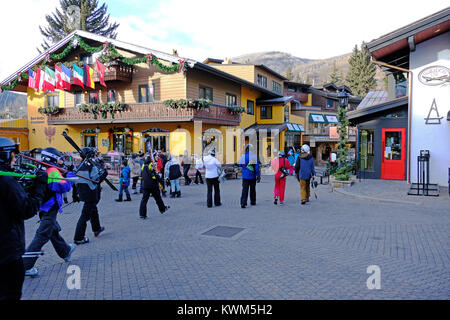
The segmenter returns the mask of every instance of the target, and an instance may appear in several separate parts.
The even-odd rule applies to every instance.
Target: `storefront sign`
[[[419,73],[418,78],[421,83],[425,85],[432,86],[440,85],[445,83],[446,82],[450,82],[450,69],[447,68],[443,66],[431,66],[429,67],[424,69]]]
[[[32,124],[35,124],[44,123],[44,117],[31,117],[31,119],[30,119]]]
[[[434,98],[428,114],[427,118],[425,118],[425,124],[441,124],[441,119],[443,119],[443,117],[440,117],[437,107],[435,99]]]

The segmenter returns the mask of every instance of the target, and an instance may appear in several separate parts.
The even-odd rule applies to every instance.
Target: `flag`
[[[44,72],[39,68],[37,68],[36,73],[36,88],[39,92],[40,91],[44,90]]]
[[[55,72],[51,69],[49,67],[45,67],[44,78],[44,85],[43,90],[46,91],[44,90],[54,91],[55,89],[55,85],[56,81]]]
[[[29,75],[28,82],[28,86],[36,91],[40,90],[39,89],[38,84],[39,86],[39,80],[35,77],[37,77],[37,73],[30,69],[31,70],[28,70]]]
[[[55,84],[56,89],[64,89],[63,87],[61,75],[62,71],[61,68],[56,65],[55,66],[56,83],[56,86]]]
[[[71,85],[71,80],[72,72],[70,69],[63,65],[61,65],[61,69],[62,73],[61,74],[61,78],[62,86],[64,90],[70,91]]]
[[[106,87],[106,85],[104,81],[104,76],[106,67],[97,60],[96,59],[97,69],[98,75],[100,80],[100,84],[105,87]]]
[[[73,80],[74,78],[74,83],[75,85],[79,85],[84,88],[83,79],[83,73],[84,75],[83,69],[74,64],[73,65],[73,71],[74,75]]]
[[[93,79],[93,69],[91,68],[87,65],[85,65],[84,70],[84,81],[83,81],[86,87],[91,87],[89,88],[95,89],[95,85]]]

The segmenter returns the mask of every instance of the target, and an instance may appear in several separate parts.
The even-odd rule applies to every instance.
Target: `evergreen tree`
[[[376,78],[375,80],[376,69],[375,65],[370,61],[370,56],[366,49],[361,45],[362,49],[359,51],[356,44],[349,60],[350,69],[347,75],[346,80],[347,84],[351,89],[354,94],[363,97],[372,89],[376,88]]]
[[[110,23],[109,20],[110,15],[107,12],[107,6],[104,2],[100,7],[97,0],[60,0],[61,11],[58,7],[52,15],[46,15],[46,20],[48,25],[44,28],[40,26],[39,28],[45,39],[41,46],[45,50],[52,44],[59,41],[76,29],[87,31],[103,36],[111,38],[116,38],[117,34],[118,23]]]
[[[290,66],[286,69],[285,73],[285,77],[290,80],[294,79],[293,78],[292,68]]]
[[[311,82],[309,74],[307,74],[305,82],[305,84],[311,84]]]
[[[338,133],[339,131],[339,138],[337,154],[337,158],[338,168],[335,173],[335,179],[343,181],[348,181],[350,177],[350,167],[348,163],[348,150],[347,143],[348,145],[347,134],[347,130],[349,123],[346,112],[346,109],[340,106],[339,105],[337,117],[339,122]]]
[[[336,61],[334,61],[333,64],[333,69],[331,75],[330,73],[330,78],[329,82],[334,84],[336,85],[340,85],[341,79],[338,74],[338,70],[336,65]]]

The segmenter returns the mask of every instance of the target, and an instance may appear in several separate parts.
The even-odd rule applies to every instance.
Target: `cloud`
[[[249,53],[268,51],[283,51],[302,58],[318,59],[326,58],[351,52],[355,44],[360,45],[363,40],[367,42],[424,17],[446,7],[448,0],[429,1],[426,6],[420,3],[408,1],[379,0],[376,6],[368,6],[366,1],[348,0],[344,1],[242,0],[213,1],[209,0],[152,0],[150,6],[148,1],[131,0],[126,2],[116,0],[107,2],[111,20],[119,22],[118,39],[127,42],[170,53],[176,48],[180,56],[202,61],[208,57],[221,58],[238,56]],[[22,0],[6,4],[0,12],[0,27],[2,31],[2,49],[0,53],[0,80],[10,75],[37,55],[37,48],[43,40],[38,27],[45,24],[45,14],[52,13],[59,4],[58,0]]]

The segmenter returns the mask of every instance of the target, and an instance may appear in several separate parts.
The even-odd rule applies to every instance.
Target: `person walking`
[[[58,164],[57,162],[58,167],[68,170],[68,167],[65,165],[64,158],[62,157],[58,159]],[[63,193],[63,200],[65,204],[69,204],[68,203],[67,193]]]
[[[22,256],[25,251],[25,235],[24,220],[28,220],[36,215],[44,199],[47,188],[48,176],[45,171],[40,171],[37,175],[32,187],[26,192],[22,185],[12,177],[6,176],[0,176],[0,219],[0,301],[11,300],[20,300],[22,293],[22,289],[25,276],[25,271]],[[19,145],[9,138],[4,137],[0,137],[0,171],[8,172],[13,171],[16,159],[16,155],[19,154]]]
[[[145,162],[145,154],[140,151],[139,156],[139,164],[140,168],[142,168]],[[139,193],[143,194],[143,182],[141,176],[140,178],[140,186]]]
[[[127,160],[123,160],[121,166],[121,176],[119,182],[119,198],[114,200],[118,202],[123,202],[123,193],[125,190],[126,197],[125,201],[131,201],[131,197],[128,188],[130,184],[130,168],[128,165]]]
[[[285,154],[282,150],[278,152],[278,157],[272,160],[271,166],[275,174],[274,177],[275,182],[274,193],[274,204],[277,205],[279,199],[280,205],[284,205],[284,201],[286,182],[286,176],[288,175],[288,171],[291,167],[289,161],[285,158]]]
[[[101,197],[101,186],[100,184],[107,176],[107,174],[101,154],[97,152],[95,148],[87,147],[82,149],[82,153],[91,158],[94,165],[88,162],[83,163],[77,170],[80,175],[84,176],[96,181],[100,182],[99,184],[87,183],[82,183],[87,181],[82,179],[83,182],[74,185],[73,192],[73,196],[74,202],[84,202],[81,214],[76,226],[74,237],[74,243],[77,245],[85,244],[89,242],[89,238],[85,236],[88,221],[90,220],[92,231],[97,239],[105,229],[100,223],[99,215],[97,206]]]
[[[310,155],[310,147],[306,144],[301,147],[301,152],[299,156],[295,165],[295,172],[298,180],[300,184],[301,196],[301,204],[303,205],[307,202],[309,202],[310,194],[310,181],[311,177],[315,175],[314,158]]]
[[[219,177],[221,168],[222,166],[218,159],[215,156],[215,149],[210,149],[208,156],[204,157],[203,162],[204,167],[206,171],[205,173],[205,177],[207,185],[207,207],[211,209],[213,202],[213,198],[212,193],[214,188],[214,206],[221,206],[220,187]]]
[[[163,182],[159,174],[155,169],[153,164],[150,158],[147,159],[142,169],[142,174],[143,192],[144,190],[143,196],[141,200],[139,212],[141,219],[147,219],[147,205],[150,195],[153,197],[156,203],[161,214],[167,211],[170,207],[165,205],[163,201],[161,196],[160,185]]]
[[[46,192],[43,203],[39,209],[39,215],[40,219],[39,226],[33,239],[27,248],[25,252],[39,252],[46,243],[50,240],[59,257],[69,263],[73,251],[77,248],[76,244],[67,244],[60,234],[61,228],[57,221],[57,214],[62,211],[61,207],[63,203],[63,193],[68,192],[72,189],[72,182],[63,179],[66,178],[76,178],[75,174],[69,172],[63,177],[60,171],[55,167],[59,160],[63,154],[55,148],[49,147],[42,150],[41,155],[42,161],[53,166],[46,169],[49,178]],[[33,277],[39,275],[38,271],[34,266],[38,257],[24,258],[24,259],[25,275]]]
[[[256,156],[253,152],[253,146],[250,144],[248,144],[245,149],[245,153],[239,161],[238,166],[242,167],[242,190],[240,203],[242,208],[246,208],[248,199],[249,191],[250,189],[250,201],[251,205],[256,205],[256,183],[260,183],[260,171],[258,161]]]
[[[175,198],[175,195],[177,198],[181,197],[181,191],[180,187],[179,178],[182,176],[181,171],[181,166],[177,159],[173,157],[169,154],[168,158],[168,162],[166,163],[164,171],[165,171],[165,176],[170,182],[171,191],[170,196],[171,198]]]
[[[157,154],[157,172],[159,172],[161,176],[162,183],[161,184],[162,196],[165,197],[166,197],[165,183],[165,165],[167,162],[167,158],[164,153],[160,150],[159,150]]]
[[[289,175],[293,175],[294,171],[295,163],[295,159],[294,152],[293,148],[290,148],[288,152],[288,160],[290,164],[291,168],[289,170]]]
[[[203,168],[203,163],[201,158],[200,157],[196,157],[195,164],[196,173],[194,182],[197,186],[200,180],[201,185],[202,184],[204,184],[202,176],[201,171]]]
[[[139,165],[139,161],[137,155],[138,154],[133,153],[127,163],[130,168],[132,183],[132,188],[133,194],[138,194],[137,189],[137,184],[139,180],[139,178],[141,174],[141,167],[143,167]]]
[[[188,175],[191,165],[192,161],[191,156],[188,155],[188,151],[186,149],[183,156],[182,155],[182,160],[183,174],[185,181],[185,185],[189,185],[193,182],[192,181]]]

